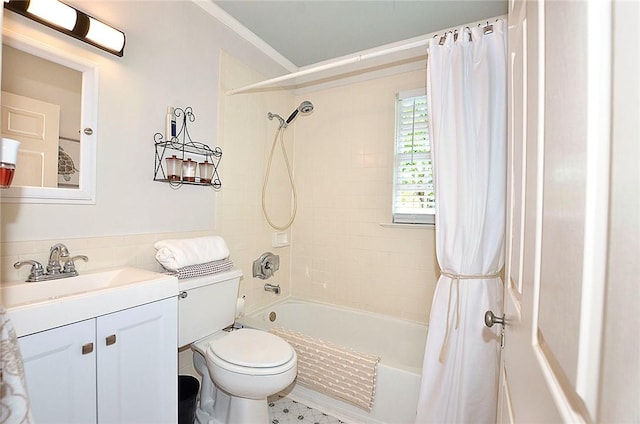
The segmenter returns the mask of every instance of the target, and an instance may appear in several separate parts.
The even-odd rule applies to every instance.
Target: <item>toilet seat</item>
[[[206,351],[206,358],[217,366],[235,373],[255,375],[270,375],[284,373],[296,365],[296,357],[294,349],[284,340],[270,333],[258,330],[244,328],[229,333],[222,337],[215,338],[209,342]]]

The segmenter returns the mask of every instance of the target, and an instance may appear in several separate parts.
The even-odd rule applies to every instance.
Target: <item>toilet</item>
[[[297,371],[297,356],[294,349],[284,340],[268,332],[245,328],[229,331],[224,330],[234,323],[239,284],[242,273],[239,269],[180,281],[179,312],[179,347],[191,345],[195,370],[203,377],[195,422],[202,424],[263,424],[269,422],[267,397],[284,389],[294,381]]]

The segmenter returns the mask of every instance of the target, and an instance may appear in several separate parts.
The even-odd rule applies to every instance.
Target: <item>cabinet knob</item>
[[[93,353],[93,347],[94,347],[93,343],[87,343],[82,346],[82,355],[86,355],[91,353],[92,351]]]
[[[112,345],[116,343],[116,335],[114,334],[111,335],[106,337],[106,345],[108,346]]]

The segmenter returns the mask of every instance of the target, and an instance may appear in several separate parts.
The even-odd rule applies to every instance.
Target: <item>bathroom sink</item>
[[[29,334],[87,319],[177,295],[178,291],[178,282],[176,277],[140,269],[126,267],[84,274],[74,277],[37,282],[22,282],[2,284],[0,288],[0,301],[7,310],[18,336]]]

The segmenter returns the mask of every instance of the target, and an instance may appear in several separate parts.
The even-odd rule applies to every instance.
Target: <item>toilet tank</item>
[[[205,276],[179,280],[179,289],[180,293],[178,305],[179,317],[179,348],[225,328],[234,323],[240,278],[243,274],[239,269]]]

